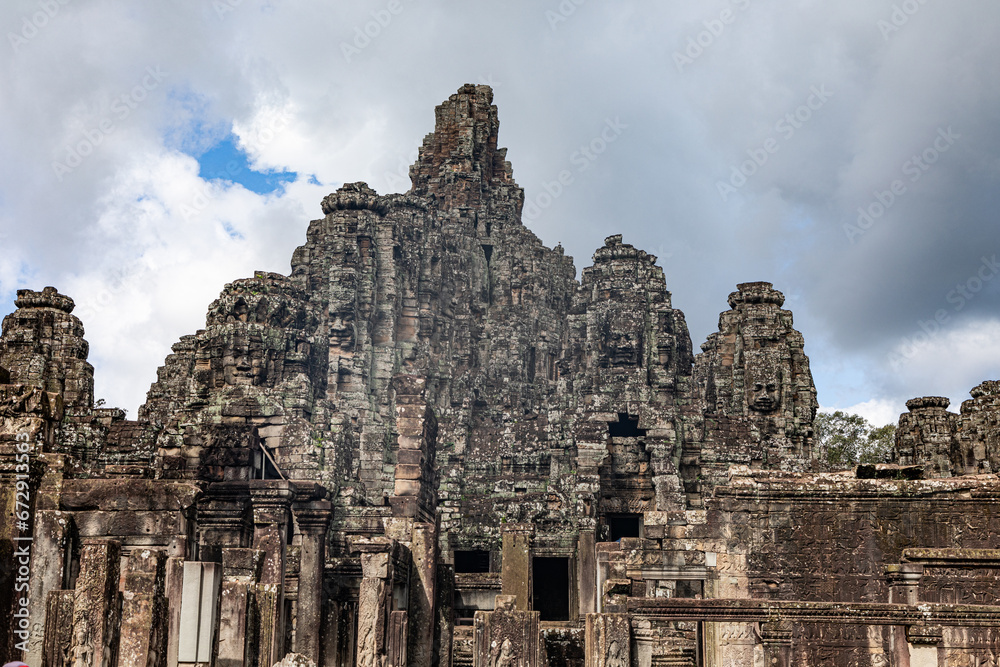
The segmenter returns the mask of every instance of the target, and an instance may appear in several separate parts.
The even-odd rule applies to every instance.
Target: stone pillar
[[[580,610],[580,614],[589,614],[598,612],[597,562],[595,530],[591,529],[581,530],[578,540],[578,585]]]
[[[540,654],[539,611],[517,611],[515,596],[499,595],[496,599],[496,609],[491,612],[476,611],[474,619],[474,667],[541,667]]]
[[[387,667],[407,667],[408,619],[408,615],[406,611],[397,610],[390,613],[387,647],[387,658],[386,663]]]
[[[631,630],[628,614],[607,614],[591,613],[586,615],[585,646],[585,667],[626,667],[630,664],[631,646]]]
[[[919,587],[924,569],[922,565],[910,563],[886,565],[886,576],[889,587],[889,603],[915,605],[919,602]],[[892,651],[894,659],[892,663],[897,667],[912,667],[906,629],[904,626],[892,626]]]
[[[29,607],[33,612],[33,631],[24,660],[28,665],[40,665],[49,626],[47,619],[48,599],[52,593],[62,589],[66,563],[68,516],[62,512],[50,510],[35,511],[32,550],[32,568],[28,593]],[[39,632],[38,625],[45,629]],[[43,615],[39,610],[46,610]],[[55,626],[57,633],[60,626]]]
[[[605,608],[606,582],[613,579],[627,579],[627,569],[624,554],[621,550],[621,542],[610,543],[603,542],[595,544],[597,576],[596,585],[597,607],[596,612],[602,612],[617,613],[618,610]]]
[[[183,594],[183,571],[184,557],[171,557],[167,559],[165,570],[165,585],[164,594],[168,602],[168,634],[166,654],[166,667],[178,667],[178,652],[180,637],[180,612]]]
[[[222,550],[223,577],[220,610],[218,649],[215,667],[239,667],[256,664],[258,656],[256,650],[258,642],[254,620],[254,589],[261,576],[264,552],[256,549],[226,548]]]
[[[889,603],[916,605],[919,601],[919,586],[923,575],[924,569],[922,565],[911,563],[903,563],[899,564],[890,564],[886,566],[886,576],[889,586]]]
[[[166,643],[168,631],[167,611],[164,597],[165,581],[165,554],[161,549],[133,550],[128,559],[125,574],[118,662],[122,667],[160,667],[166,659]]]
[[[119,579],[121,551],[120,542],[104,539],[84,539],[81,551],[80,569],[75,591],[73,618],[73,635],[70,658],[73,664],[91,665],[95,667],[114,665],[118,647],[119,609]]]
[[[764,664],[770,667],[791,667],[792,629],[789,623],[777,620],[773,620],[760,624],[760,631],[763,647]]]
[[[295,640],[295,652],[305,656],[318,665],[320,661],[320,650],[323,613],[323,572],[325,561],[325,546],[327,533],[332,513],[331,502],[323,500],[297,505],[294,510],[296,520],[301,536],[301,548]]]
[[[434,664],[443,665],[450,665],[452,661],[452,648],[454,633],[454,617],[455,579],[454,566],[442,563],[437,570],[436,628],[434,643],[435,650]]]
[[[259,480],[250,482],[250,492],[253,511],[254,529],[254,548],[265,552],[256,598],[259,627],[259,647],[258,664],[262,667],[268,667],[281,660],[285,653],[284,638],[284,586],[286,541],[290,517],[290,507],[294,494],[290,483],[286,481]]]
[[[531,545],[534,529],[531,524],[513,524],[504,526],[502,536],[501,591],[503,596],[515,596],[515,608],[519,611],[528,611],[531,607],[532,588]]]
[[[363,574],[359,595],[357,662],[357,667],[382,667],[385,660],[388,617],[391,603],[393,570],[390,554],[392,545],[388,539],[376,539],[361,545],[361,559]]]
[[[649,620],[637,620],[633,630],[633,635],[635,646],[635,661],[634,663],[636,667],[651,667],[652,663],[653,650],[658,638],[652,628]],[[749,665],[752,663],[744,663]]]
[[[39,418],[14,418],[0,430],[0,536],[0,656],[5,660],[19,660],[28,652],[22,648],[30,648],[31,635],[42,630],[44,606],[20,605],[24,592],[17,589],[29,583],[29,571],[20,568],[36,567],[31,561],[33,529],[32,522],[38,489],[45,467],[35,455],[41,451],[45,422]],[[6,398],[0,388],[0,399]],[[22,620],[29,625],[22,628]],[[27,619],[20,614],[31,614]],[[8,390],[14,385],[4,385]]]
[[[72,667],[71,651],[74,601],[75,591],[71,590],[55,590],[49,592],[46,608],[45,627],[41,661],[34,663],[27,663],[49,667]]]
[[[337,660],[340,649],[339,642],[341,631],[340,604],[336,602],[332,593],[324,611],[324,618],[323,631],[321,635],[321,660],[318,667],[337,667]]]
[[[411,667],[431,667],[432,663],[435,619],[435,604],[436,596],[438,543],[436,525],[428,523],[414,523],[410,547],[412,559],[408,606],[409,616],[411,620],[407,652]]]

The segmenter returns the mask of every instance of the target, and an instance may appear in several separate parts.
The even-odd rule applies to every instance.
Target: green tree
[[[859,415],[837,411],[833,413],[818,413],[814,423],[815,439],[821,452],[825,452],[826,459],[830,464],[847,466],[861,462],[868,463],[884,462],[888,458],[894,443],[896,426],[892,423],[876,428]]]

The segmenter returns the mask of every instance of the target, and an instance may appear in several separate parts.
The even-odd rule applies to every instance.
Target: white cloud
[[[108,301],[85,321],[101,395],[134,411],[172,342],[202,325],[205,309],[224,283],[262,269],[283,270],[325,194],[343,181],[365,180],[382,192],[398,189],[425,134],[433,129],[433,108],[465,82],[493,80],[501,119],[500,140],[528,197],[537,196],[610,116],[629,127],[531,226],[549,246],[561,241],[581,269],[609,233],[659,254],[677,307],[684,309],[697,350],[738,281],[767,279],[794,298],[797,326],[805,335],[823,400],[881,415],[882,404],[926,393],[961,394],[996,368],[996,287],[982,291],[940,342],[895,373],[883,353],[939,307],[954,284],[971,276],[983,251],[996,251],[995,212],[1000,205],[999,44],[992,32],[1000,13],[995,0],[927,4],[886,40],[877,24],[891,9],[862,0],[800,3],[796,11],[762,2],[723,0],[706,4],[585,3],[553,29],[544,12],[559,5],[524,0],[453,7],[402,0],[403,9],[348,63],[339,47],[386,5],[382,0],[346,3],[245,0],[220,15],[210,3],[122,3],[68,2],[16,50],[9,45],[0,80],[0,293],[8,299],[15,288],[55,285],[82,304]],[[200,180],[196,161],[178,151],[201,147],[232,129],[258,167],[298,171],[300,180],[270,197]],[[901,163],[950,123],[963,137],[861,239],[849,244],[842,226],[900,173]],[[726,203],[715,185],[771,135],[778,121],[801,106],[813,87],[825,85],[833,94]],[[693,64],[679,72],[672,55],[726,8],[746,6]],[[114,127],[61,182],[52,167],[103,124]],[[0,25],[17,34],[41,7],[36,0],[16,0],[0,5]],[[165,73],[154,82],[148,68]],[[325,186],[309,185],[313,173]]]

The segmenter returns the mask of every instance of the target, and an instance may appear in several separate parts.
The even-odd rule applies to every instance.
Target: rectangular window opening
[[[679,598],[699,599],[703,598],[703,580],[677,580],[675,588],[675,593],[674,597]]]
[[[490,552],[485,550],[455,550],[454,555],[455,573],[490,573]]]
[[[609,541],[614,542],[623,538],[641,538],[642,518],[641,514],[614,514],[607,516],[607,522],[609,530]]]

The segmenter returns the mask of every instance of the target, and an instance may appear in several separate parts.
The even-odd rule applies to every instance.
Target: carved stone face
[[[782,377],[780,365],[776,360],[763,355],[748,355],[746,357],[746,395],[748,407],[752,410],[764,413],[770,413],[775,411],[780,407],[781,401]]]
[[[603,348],[606,365],[614,367],[624,367],[637,366],[640,362],[642,317],[638,317],[638,322],[633,322],[627,313],[615,313],[608,318],[605,325]]]
[[[239,334],[233,338],[231,346],[227,346],[223,359],[223,377],[226,385],[256,386],[263,384],[266,378],[266,367],[262,347],[258,345],[253,345],[253,337],[243,334]]]
[[[354,320],[353,313],[347,312],[331,314],[331,321],[329,329],[330,339],[331,346],[337,347],[342,350],[347,351],[353,349],[355,332],[354,327]]]

